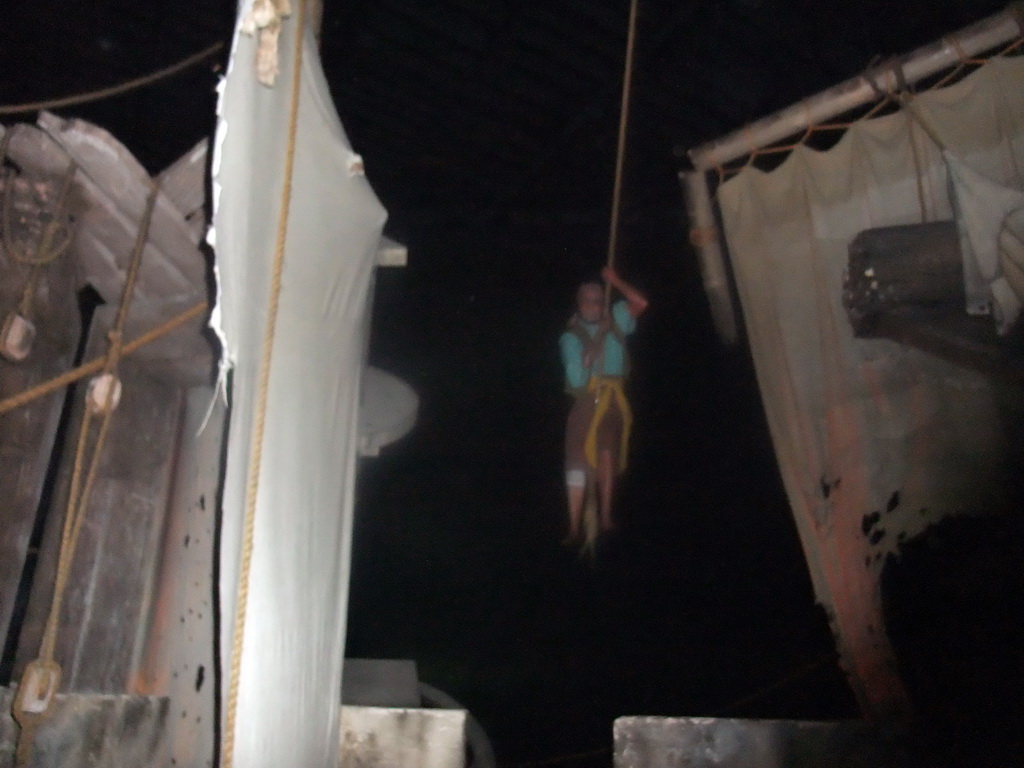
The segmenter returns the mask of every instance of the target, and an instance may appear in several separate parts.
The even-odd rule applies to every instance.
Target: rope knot
[[[27,766],[31,761],[36,729],[46,718],[52,709],[61,678],[61,667],[45,653],[46,658],[38,658],[30,662],[24,670],[12,707],[12,716],[21,728],[17,738],[16,755],[16,766]]]

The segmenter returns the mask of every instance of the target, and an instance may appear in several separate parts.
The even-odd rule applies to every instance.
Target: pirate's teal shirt
[[[636,326],[636,320],[629,311],[626,300],[619,300],[612,307],[612,317],[619,334],[609,333],[605,334],[601,370],[593,371],[583,366],[583,343],[577,334],[567,330],[562,334],[559,341],[561,357],[565,370],[567,384],[570,389],[577,390],[585,387],[592,374],[607,376],[620,377],[625,375],[626,355],[619,336],[624,337],[632,333]],[[577,326],[593,339],[599,331],[599,324],[579,321]]]

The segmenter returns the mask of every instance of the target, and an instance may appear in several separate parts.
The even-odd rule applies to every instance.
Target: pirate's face
[[[579,315],[584,321],[592,323],[601,321],[603,313],[603,293],[602,289],[598,284],[588,283],[580,287],[577,294],[577,308]]]

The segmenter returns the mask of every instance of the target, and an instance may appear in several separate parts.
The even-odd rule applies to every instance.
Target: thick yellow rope
[[[83,521],[104,448],[114,408],[114,386],[107,389],[100,428],[92,449],[84,485],[82,480],[93,410],[88,404],[84,410],[79,431],[58,559],[53,595],[37,659],[27,665],[11,712],[20,725],[16,755],[17,766],[27,765],[31,759],[35,731],[52,711],[52,696],[48,697],[45,708],[41,710],[28,700],[31,679],[50,679],[50,690],[55,691],[60,679],[61,669],[54,658],[60,615]],[[122,354],[122,335],[138,274],[159,189],[154,181],[151,188],[137,235],[114,324],[108,335],[109,344],[103,367],[103,373],[114,375]]]
[[[0,105],[0,116],[5,115],[22,114],[73,106],[100,100],[134,90],[173,75],[206,59],[224,48],[224,42],[218,42],[174,64],[151,73],[114,86],[64,97],[28,103],[8,105]]]
[[[291,94],[282,195],[273,260],[267,321],[264,333],[250,449],[244,516],[243,520],[239,577],[236,598],[222,749],[222,768],[233,768],[236,722],[249,586],[249,578],[254,542],[255,519],[270,372],[282,279],[285,246],[292,189],[300,94],[305,6],[305,0],[298,0],[295,20],[294,43],[295,48],[291,85]]]
[[[0,401],[0,416],[76,381],[103,370],[106,360],[104,355],[10,397]],[[197,317],[207,310],[208,302],[202,301],[124,345],[121,350],[122,357],[127,355],[173,331],[186,322]]]
[[[623,422],[623,427],[620,439],[618,470],[620,473],[626,469],[628,457],[628,446],[633,420],[632,412],[624,391],[622,378],[594,376],[590,380],[587,391],[596,398],[595,412],[590,424],[584,445],[584,453],[589,466],[596,469],[598,465],[598,436],[600,424],[610,409],[613,401],[618,405]]]

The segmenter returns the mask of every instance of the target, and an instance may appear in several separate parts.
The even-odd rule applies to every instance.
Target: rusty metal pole
[[[692,149],[688,153],[696,169],[709,170],[742,157],[757,149],[802,133],[809,127],[832,119],[846,112],[875,102],[879,95],[866,76],[859,75],[723,137]],[[907,84],[912,85],[955,65],[965,56],[974,56],[1006,44],[1022,35],[1021,4],[1014,4],[1007,10],[979,22],[874,70],[869,73],[872,81],[880,87],[896,91],[898,70]]]

